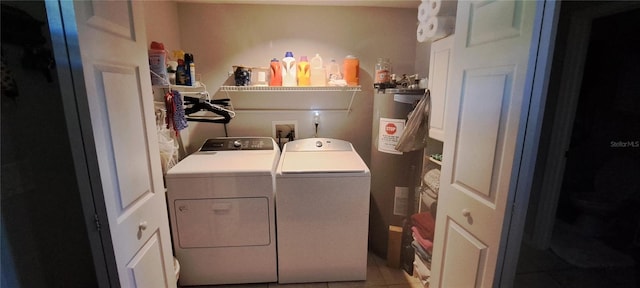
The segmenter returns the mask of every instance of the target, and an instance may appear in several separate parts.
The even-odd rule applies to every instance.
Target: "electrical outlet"
[[[277,142],[279,138],[284,140],[293,139],[297,138],[298,130],[298,125],[297,121],[293,120],[283,120],[279,121],[272,121],[272,136]]]

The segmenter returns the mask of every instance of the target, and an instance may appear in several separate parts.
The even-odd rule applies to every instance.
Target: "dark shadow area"
[[[91,193],[87,191],[80,191],[76,180],[68,133],[63,106],[61,91],[56,72],[44,1],[2,1],[2,43],[1,150],[1,191],[0,195],[1,215],[1,287],[97,287],[91,251],[83,214],[80,193]]]
[[[566,163],[550,249],[540,251],[523,243],[521,251],[515,287],[639,287],[640,259],[640,197],[640,8],[597,19],[593,22],[576,115],[571,136],[570,146],[566,154]],[[562,11],[552,74],[556,74],[550,89],[557,88],[564,55],[567,35],[566,29],[571,13]],[[562,4],[562,9],[577,11],[588,4],[575,2]],[[588,5],[600,5],[597,1]]]

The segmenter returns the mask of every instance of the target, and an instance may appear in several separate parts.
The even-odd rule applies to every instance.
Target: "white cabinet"
[[[445,140],[444,139],[445,119],[444,115],[447,97],[447,86],[450,73],[454,35],[452,35],[434,42],[431,45],[429,72],[429,86],[431,101],[431,109],[429,125],[429,136],[434,139],[441,141]]]
[[[447,89],[451,66],[454,35],[450,35],[431,44],[429,72],[429,82],[428,86],[430,91],[431,104],[429,116],[429,137],[439,141],[430,141],[438,143],[429,143],[424,151],[425,161],[427,161],[423,168],[423,176],[432,169],[440,170],[442,164],[441,159],[442,147],[444,139],[445,119],[445,109],[447,97]],[[418,278],[425,287],[429,286],[431,274],[431,268],[430,255],[426,258],[420,256],[417,250],[414,256],[414,276]],[[422,184],[428,187],[421,188],[418,213],[428,212],[435,217],[437,211],[430,211],[438,207],[433,204],[437,202],[437,190],[431,190],[424,180]],[[436,160],[435,154],[440,156]]]

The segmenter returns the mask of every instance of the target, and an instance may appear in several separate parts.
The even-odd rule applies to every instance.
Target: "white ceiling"
[[[374,7],[408,8],[417,8],[421,2],[420,0],[325,0],[327,1],[319,0],[175,0],[178,2],[203,3],[230,4],[259,4],[282,5],[302,5],[325,6],[351,6]]]

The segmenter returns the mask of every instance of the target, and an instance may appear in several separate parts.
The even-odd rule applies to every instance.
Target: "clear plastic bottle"
[[[327,78],[329,81],[334,80],[339,80],[343,79],[340,71],[340,67],[338,63],[337,63],[335,59],[332,59],[330,63],[327,66]]]
[[[299,61],[297,65],[297,82],[298,86],[310,86],[310,69],[308,60],[307,56],[302,56]]]
[[[282,60],[282,86],[289,86],[289,87],[297,85],[297,80],[296,73],[297,67],[295,58],[293,57],[293,53],[289,51],[285,53],[285,57]]]
[[[310,82],[311,86],[326,86],[326,70],[323,65],[323,60],[317,52],[316,55],[311,59],[310,64]]]
[[[385,85],[390,83],[391,79],[391,64],[388,58],[378,58],[377,62],[375,66],[375,73],[374,86],[380,86],[380,84]]]

